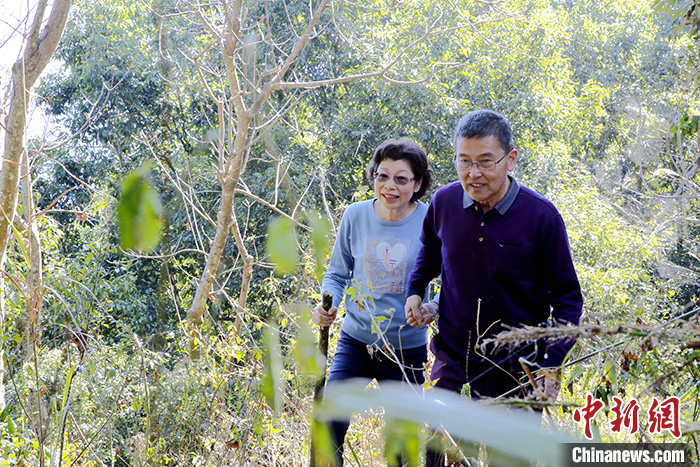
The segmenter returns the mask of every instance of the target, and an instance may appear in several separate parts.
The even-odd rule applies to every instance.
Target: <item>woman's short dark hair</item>
[[[412,202],[416,201],[426,194],[433,183],[433,177],[432,170],[429,166],[427,155],[425,151],[422,147],[412,140],[407,138],[400,138],[396,139],[392,138],[385,141],[378,146],[366,170],[366,175],[371,184],[374,182],[374,173],[381,162],[387,159],[396,160],[406,160],[410,166],[416,181],[420,181],[420,189],[414,193],[410,201]]]

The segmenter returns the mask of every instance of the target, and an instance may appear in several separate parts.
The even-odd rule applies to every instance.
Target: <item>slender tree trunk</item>
[[[4,293],[6,285],[4,275],[0,274],[0,341],[4,343],[5,325],[5,293]],[[6,370],[5,367],[5,361],[4,357],[0,355],[0,412],[6,408],[6,392],[4,382],[4,378]],[[0,259],[0,264],[5,265],[5,257],[4,253]],[[3,354],[4,356],[4,348],[3,350]]]
[[[26,360],[33,361],[33,353],[36,346],[41,324],[40,320],[43,294],[43,277],[42,272],[43,268],[42,253],[38,224],[35,215],[31,174],[28,157],[25,152],[24,162],[22,166],[21,191],[25,218],[28,257],[29,261],[27,282],[28,298],[25,308],[25,317],[26,327],[23,345]]]
[[[6,284],[5,277],[3,273],[6,260],[6,252],[0,252],[0,342],[5,342],[5,323],[6,309],[5,296]],[[4,382],[5,368],[5,359],[0,357],[0,411],[4,410],[6,406],[6,395]],[[0,131],[0,147],[4,147],[4,143],[6,135],[1,129]],[[5,120],[5,109],[0,107],[0,116],[4,122]],[[0,349],[3,349],[2,344],[0,344]]]
[[[190,356],[194,361],[200,357],[201,347],[201,327],[203,323],[203,316],[204,312],[227,239],[234,220],[233,210],[235,190],[241,174],[233,172],[227,175],[224,181],[219,212],[217,219],[216,233],[210,249],[204,271],[199,283],[193,303],[187,314],[187,318],[190,338]]]
[[[236,317],[234,325],[235,334],[239,336],[243,322],[245,307],[252,277],[253,261],[253,257],[249,254],[240,231],[238,222],[235,216],[235,208],[234,206],[232,229],[244,266],[243,270]]]
[[[41,311],[43,295],[43,267],[41,243],[35,209],[33,194],[30,162],[26,151],[22,160],[21,173],[21,191],[25,220],[26,244],[28,255],[27,298],[23,320],[24,326],[23,347],[25,360],[34,366],[33,370],[37,382],[36,387],[30,389],[27,404],[40,445],[43,445],[48,429],[48,410],[39,389],[39,371],[38,364],[39,358],[36,353],[41,332]]]

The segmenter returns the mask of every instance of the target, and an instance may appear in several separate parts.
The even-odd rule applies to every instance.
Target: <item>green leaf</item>
[[[316,212],[312,212],[309,216],[309,224],[312,230],[310,235],[311,243],[313,248],[315,264],[315,273],[317,281],[321,281],[323,276],[324,270],[323,266],[328,252],[329,245],[329,241],[327,236],[330,229],[328,221],[326,219]]]
[[[324,359],[320,352],[316,343],[316,339],[313,331],[310,325],[310,312],[304,309],[301,314],[301,318],[297,321],[299,325],[299,329],[293,351],[293,355],[301,374],[311,376],[317,379],[321,377],[322,373],[325,369]]]
[[[423,394],[413,386],[394,381],[382,381],[379,390],[368,390],[365,381],[347,381],[325,394],[324,404],[316,409],[315,416],[320,421],[350,418],[353,413],[368,409],[376,410],[382,407],[386,420],[399,419],[433,427],[440,427],[448,432],[453,439],[479,444],[484,444],[487,448],[513,458],[517,458],[517,462],[490,465],[526,465],[530,462],[541,462],[536,465],[558,466],[565,465],[565,452],[556,448],[564,443],[576,442],[574,438],[564,433],[548,431],[542,428],[541,418],[521,411],[506,411],[502,407],[472,402],[453,392],[437,388],[433,388]],[[404,446],[409,454],[416,435],[413,427],[388,424],[386,437],[398,442],[397,437],[405,436],[412,440]],[[394,445],[388,449],[397,449]]]
[[[162,223],[162,207],[158,196],[151,186],[149,172],[151,164],[146,164],[133,171],[123,179],[120,199],[117,209],[117,216],[119,225],[121,245],[122,249],[135,249],[141,251],[146,251],[156,246],[160,238]]]
[[[314,418],[311,425],[311,442],[313,446],[313,450],[312,451],[315,458],[315,464],[319,466],[328,466],[341,467],[336,465],[333,445],[332,443],[328,424],[320,422]]]
[[[11,417],[8,417],[7,420],[7,430],[10,435],[14,435],[16,431],[16,429]]]
[[[379,337],[381,337],[382,333],[381,329],[379,325],[376,320],[372,319],[370,325],[371,323],[371,334],[375,334]]]
[[[22,252],[26,265],[30,264],[29,256],[28,255],[28,251],[20,233],[16,227],[12,224],[11,224],[14,236],[17,243]]]
[[[277,265],[275,273],[280,275],[293,273],[296,269],[298,261],[298,250],[295,230],[292,221],[286,218],[279,217],[271,221],[268,227],[268,233],[266,249],[270,257],[271,261]]]
[[[8,416],[10,411],[10,407],[8,405],[0,414],[0,422],[5,422],[9,420],[11,419]]]
[[[385,458],[390,461],[402,457],[403,465],[407,465],[411,467],[418,467],[418,460],[420,447],[422,443],[420,429],[418,424],[411,421],[399,420],[391,418],[387,418],[384,430],[385,452]]]
[[[281,411],[283,394],[282,391],[283,385],[281,353],[279,342],[279,333],[275,326],[267,326],[264,331],[263,354],[263,362],[265,370],[262,380],[262,391],[270,407],[276,412]]]

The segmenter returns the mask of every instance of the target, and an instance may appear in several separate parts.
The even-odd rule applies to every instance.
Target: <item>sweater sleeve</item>
[[[552,326],[578,325],[582,313],[583,299],[579,282],[575,271],[563,220],[559,214],[553,221],[546,238],[545,249],[547,261],[545,265],[547,282],[551,308]],[[576,342],[572,340],[547,341],[547,354],[542,366],[549,367],[560,366],[569,351]]]
[[[407,288],[407,296],[418,295],[423,299],[427,288],[431,280],[439,276],[441,271],[442,264],[441,249],[441,241],[436,232],[434,216],[435,215],[434,202],[431,202],[424,220],[421,236],[422,245],[417,257],[414,267],[409,276]]]
[[[336,307],[342,302],[347,284],[353,276],[354,264],[354,260],[351,248],[352,223],[349,218],[347,209],[342,218],[327,270],[322,283],[322,292],[331,292],[333,295],[333,306]]]

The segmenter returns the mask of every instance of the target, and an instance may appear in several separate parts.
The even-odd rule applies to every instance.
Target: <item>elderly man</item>
[[[469,113],[460,120],[455,131],[455,166],[460,180],[438,190],[432,198],[424,223],[421,238],[423,245],[409,278],[406,309],[409,325],[422,326],[432,321],[433,316],[422,314],[420,309],[425,289],[431,279],[441,275],[442,284],[439,307],[438,332],[432,340],[430,347],[435,356],[431,377],[437,387],[459,392],[468,387],[473,398],[493,398],[513,390],[521,384],[523,372],[519,357],[541,368],[555,368],[561,365],[573,342],[532,342],[514,349],[503,348],[496,351],[481,344],[483,340],[513,326],[529,325],[534,326],[577,324],[582,312],[582,295],[570,253],[565,226],[560,214],[549,200],[519,183],[509,174],[515,167],[518,153],[514,146],[510,126],[503,116],[493,111],[478,110]]]

